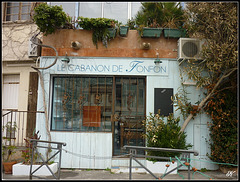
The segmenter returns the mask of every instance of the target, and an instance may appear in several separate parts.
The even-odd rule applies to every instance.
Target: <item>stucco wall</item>
[[[92,31],[82,30],[63,29],[57,31],[53,34],[43,37],[43,44],[50,45],[56,48],[59,54],[59,56],[63,56],[67,53],[68,56],[95,57],[134,57],[151,58],[155,58],[157,52],[160,58],[177,58],[177,40],[179,39],[164,38],[163,33],[161,34],[160,38],[141,38],[137,30],[129,30],[127,37],[122,37],[118,35],[113,39],[109,43],[107,48],[103,46],[101,42],[98,42],[98,50],[95,46],[92,41]],[[55,52],[49,48],[42,48],[42,56],[54,56]],[[78,50],[74,50],[71,46],[71,41],[78,41],[82,44],[82,48]],[[144,50],[142,47],[143,42],[151,44],[149,50]]]
[[[29,40],[31,36],[38,32],[37,27],[36,25],[28,21],[22,22],[19,21],[18,23],[16,22],[8,22],[3,24],[2,27],[2,60],[5,61],[12,61],[29,60],[33,60],[32,58],[28,58],[28,46]]]

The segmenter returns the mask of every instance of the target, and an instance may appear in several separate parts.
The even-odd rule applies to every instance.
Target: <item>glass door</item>
[[[145,145],[142,135],[144,132],[144,128],[141,121],[145,118],[145,114],[146,90],[145,77],[115,77],[115,100],[113,122],[113,155],[121,155],[126,153],[128,151],[124,151],[123,148],[124,145],[141,146]]]

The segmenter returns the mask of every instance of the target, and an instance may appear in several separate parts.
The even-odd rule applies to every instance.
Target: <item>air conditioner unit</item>
[[[40,56],[41,46],[39,46],[35,44],[34,44],[29,40],[28,55],[28,57],[36,57]],[[36,38],[35,37],[35,41],[40,44],[41,43],[40,39]]]
[[[195,38],[179,38],[178,43],[178,60],[191,59],[202,60],[201,53],[202,49],[202,45],[206,41]]]

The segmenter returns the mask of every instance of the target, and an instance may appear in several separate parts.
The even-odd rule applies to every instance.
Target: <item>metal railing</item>
[[[34,175],[33,174],[38,171],[41,167],[45,165],[48,169],[54,178],[58,180],[60,179],[61,160],[62,152],[62,146],[66,146],[66,143],[60,142],[46,141],[42,140],[30,139],[30,141],[32,144],[32,155],[31,160],[30,173],[29,178],[31,181],[33,176],[36,177],[41,178],[43,177],[38,176]],[[58,170],[57,174],[58,172],[57,176],[55,175],[48,165],[48,162],[56,156],[58,153],[59,155]],[[40,152],[39,154],[38,148],[45,148],[51,151],[54,150],[55,150],[55,154],[54,152],[51,157],[47,157],[46,161],[42,156]],[[42,164],[37,168],[33,171],[32,170],[34,155],[34,153],[36,153],[42,161]],[[41,144],[49,144],[48,147],[41,145]],[[52,145],[58,145],[54,147]],[[44,179],[46,179],[46,178],[42,178]],[[38,143],[42,143],[40,144]]]
[[[25,144],[24,138],[25,138],[32,135],[35,128],[37,114],[41,114],[45,112],[43,111],[25,111],[7,110],[2,110],[2,139],[6,139],[1,141],[4,142],[4,145],[12,145],[21,147],[26,145]]]
[[[184,161],[190,163],[190,155],[191,153],[195,155],[196,157],[199,153],[196,151],[187,150],[177,149],[163,148],[147,147],[133,146],[129,146],[125,145],[124,147],[125,149],[129,149],[130,157],[129,174],[129,178],[131,181],[132,177],[132,160],[136,161],[138,164],[151,174],[154,178],[159,179],[159,177],[158,177],[152,173],[149,169],[136,159],[136,157],[150,158],[161,159],[169,160],[169,157],[165,157],[153,156],[137,154],[137,150],[152,151],[172,152],[176,152],[181,153],[182,161]],[[185,165],[182,163],[181,162],[178,166],[166,173],[161,176],[160,179],[183,166]],[[188,165],[188,178],[190,181],[190,165]],[[176,158],[171,158],[174,160],[176,160]]]

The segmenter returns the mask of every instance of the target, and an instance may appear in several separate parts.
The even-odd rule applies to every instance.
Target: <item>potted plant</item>
[[[164,37],[167,38],[175,38],[186,37],[186,29],[183,28],[183,24],[179,24],[179,19],[174,19],[176,18],[172,17],[166,20],[166,25],[165,23],[164,27],[167,27],[163,29]],[[182,18],[184,18],[183,16]]]
[[[175,20],[174,25],[178,26],[176,27],[181,27],[183,24],[184,20],[184,16],[183,11],[179,3],[171,2],[153,2],[151,3],[146,2],[142,3],[142,8],[138,12],[135,18],[136,18],[136,23],[138,26],[139,34],[143,37],[152,37],[159,38],[163,29],[167,26],[169,21]]]
[[[115,19],[101,18],[89,18],[80,16],[79,18],[78,16],[78,23],[79,27],[85,30],[90,30],[93,32],[92,35],[92,40],[94,45],[98,48],[98,40],[99,42],[100,40],[107,49],[107,44],[110,40],[111,38],[115,38],[117,31],[118,21],[114,20]]]
[[[163,28],[164,37],[167,38],[175,38],[186,37],[186,29],[175,29],[165,28],[164,30]]]
[[[11,140],[14,139],[15,139],[15,132],[17,128],[16,122],[12,123],[13,122],[7,122],[6,125],[3,126],[2,129],[3,132],[6,131],[6,137],[2,137],[2,156],[4,172],[7,174],[11,174],[12,172],[12,166],[17,163],[17,161],[12,159],[12,156],[15,152],[16,154],[16,146],[12,145],[11,144]]]
[[[32,170],[32,172],[38,168],[41,164],[41,162],[38,162],[39,157],[37,153],[34,154],[33,159],[31,159],[32,157],[33,146],[31,142],[30,141],[31,139],[35,139],[39,140],[41,136],[38,136],[39,130],[36,134],[34,131],[33,135],[24,139],[25,141],[25,147],[27,147],[23,150],[22,151],[23,162],[19,163],[13,165],[13,175],[24,175],[28,176],[30,174],[30,170],[31,160],[33,161]],[[51,173],[45,165],[38,170],[33,174],[37,175],[42,176],[47,176],[52,175]],[[54,172],[52,173],[56,173],[58,168],[57,167],[57,163],[52,162],[48,162],[48,167]]]
[[[119,35],[123,37],[126,37],[129,29],[129,26],[121,25],[119,28]]]
[[[172,113],[165,119],[168,121],[164,121],[164,116],[160,116],[160,114],[156,114],[150,113],[150,115],[144,121],[144,123],[146,127],[146,132],[144,135],[145,138],[147,142],[146,144],[147,146],[148,147],[167,148],[176,149],[187,149],[193,145],[191,145],[186,143],[186,136],[185,132],[180,132],[181,127],[178,124],[180,120],[180,118],[174,118]],[[169,157],[169,162],[161,159],[147,158],[147,166],[151,171],[156,172],[162,169],[163,170],[165,171],[166,167],[170,170],[177,166],[177,162],[176,164],[175,162],[170,160],[170,159],[175,157],[175,156],[179,157],[181,153],[173,152],[150,151],[146,151],[149,156]]]
[[[12,160],[11,158],[14,153],[16,153],[15,148],[16,150],[16,146],[8,145],[10,146],[2,146],[2,156],[3,162],[2,162],[4,170],[4,173],[7,174],[12,174],[12,166],[18,162],[16,160]],[[7,153],[7,157],[5,160],[5,156]]]

